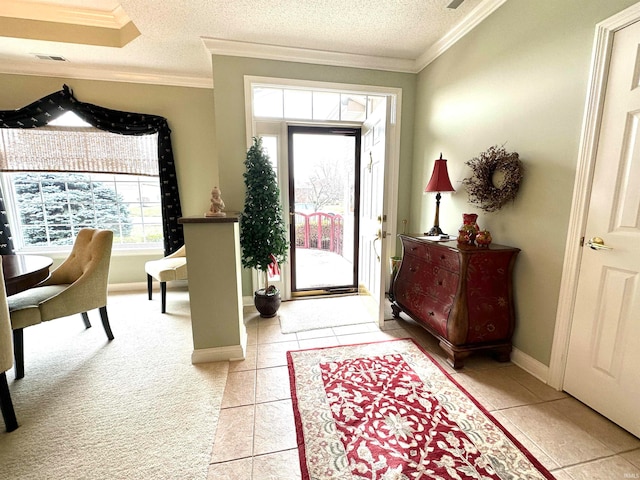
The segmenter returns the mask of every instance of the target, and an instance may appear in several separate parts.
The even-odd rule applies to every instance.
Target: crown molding
[[[131,21],[121,5],[111,10],[103,10],[75,7],[39,2],[32,2],[26,3],[19,0],[3,0],[0,3],[0,16],[57,23],[63,23],[103,28],[120,29]]]
[[[212,54],[256,58],[284,61],[350,67],[412,73],[415,60],[344,53],[329,51],[291,47],[236,41],[205,37],[201,37],[206,49]]]
[[[202,42],[210,54],[269,59],[273,60],[391,71],[403,73],[418,73],[446,51],[508,0],[484,0],[473,10],[453,29],[417,59],[409,59],[342,53],[338,52],[235,41],[213,38],[201,37]],[[183,75],[165,72],[139,72],[122,70],[75,67],[66,65],[1,62],[0,73],[11,74],[83,79],[201,88],[213,89],[213,80],[211,76],[203,76]],[[76,19],[74,23],[87,23],[93,11],[67,8],[67,14]],[[109,13],[104,11],[105,16],[114,18],[119,25],[128,20],[125,12],[119,7]],[[6,16],[9,10],[20,3],[16,0],[0,0],[0,16]],[[105,26],[97,16],[94,20],[96,26]],[[86,14],[85,19],[81,22],[79,18]],[[64,22],[60,17],[55,21]]]
[[[507,1],[508,0],[484,0],[463,19],[463,20],[419,57],[415,60],[415,73],[418,73],[445,52]]]
[[[93,80],[160,85],[212,89],[213,85],[213,77],[207,77],[180,75],[164,72],[137,72],[121,70],[99,69],[76,67],[71,67],[67,64],[59,65],[36,65],[29,63],[15,63],[3,62],[0,66],[0,73],[7,74],[68,78],[72,79]]]
[[[210,54],[246,57],[347,67],[373,69],[406,73],[418,73],[446,51],[508,0],[484,0],[474,9],[457,25],[424,53],[415,59],[408,59],[352,54],[321,50],[309,49],[220,39],[216,38],[200,37]]]
[[[120,5],[110,10],[103,10],[68,6],[39,2],[28,2],[13,0],[1,0],[0,5],[0,27],[3,32],[3,36],[27,39],[90,45],[97,45],[122,48],[140,35],[140,32]]]

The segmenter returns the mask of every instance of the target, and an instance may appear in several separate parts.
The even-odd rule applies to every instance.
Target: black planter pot
[[[276,315],[281,303],[281,299],[280,292],[276,290],[277,292],[265,294],[265,289],[260,289],[254,293],[254,301],[256,308],[260,314],[261,317],[266,318],[270,318]]]

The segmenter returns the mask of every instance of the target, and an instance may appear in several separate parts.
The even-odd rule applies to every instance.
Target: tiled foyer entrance
[[[547,386],[515,365],[498,363],[488,357],[470,356],[463,370],[455,371],[446,364],[436,341],[427,333],[411,321],[387,320],[382,330],[372,323],[320,329],[282,335],[278,319],[261,319],[257,314],[249,313],[244,316],[250,338],[246,360],[231,363],[209,469],[209,480],[300,480],[300,472],[285,352],[291,350],[377,341],[393,338],[413,337],[429,352],[535,456],[560,480],[597,479],[606,480],[640,478],[640,441],[576,400]]]

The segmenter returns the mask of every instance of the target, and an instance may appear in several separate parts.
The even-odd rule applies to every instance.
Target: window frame
[[[4,195],[5,208],[11,231],[15,251],[22,253],[43,253],[54,254],[58,252],[67,253],[73,247],[73,240],[67,245],[53,245],[39,246],[25,245],[24,236],[24,226],[21,220],[17,194],[15,190],[12,175],[25,174],[49,174],[68,175],[75,174],[88,175],[91,181],[98,181],[91,176],[96,175],[106,175],[113,176],[117,194],[118,177],[135,176],[139,194],[142,176],[157,181],[157,200],[152,202],[162,209],[162,195],[160,179],[160,175],[135,175],[124,173],[105,172],[101,173],[71,170],[65,171],[26,170],[24,171],[0,171],[0,184]],[[163,252],[164,237],[162,211],[159,224],[148,224],[160,227],[161,237],[158,242],[130,243],[120,243],[120,232],[113,231],[119,241],[114,241],[113,248],[115,252],[149,253]],[[87,134],[91,134],[95,128],[84,122],[72,112],[66,113],[72,115],[80,122],[69,126],[63,123],[54,124],[61,119],[57,119],[45,128],[63,131],[72,127],[75,131],[79,128],[87,127]],[[144,203],[138,194],[138,204],[141,210],[138,224],[145,226],[143,211]],[[135,202],[130,202],[123,199],[123,204],[128,205]],[[97,133],[104,133],[100,129]],[[69,222],[70,227],[74,223]]]
[[[25,245],[23,237],[23,228],[17,203],[17,196],[10,175],[21,173],[45,173],[43,172],[0,172],[0,182],[4,196],[5,207],[8,219],[10,224],[15,253],[25,253],[40,254],[62,252],[69,252],[73,244],[63,245],[57,245],[35,246]],[[157,242],[133,243],[121,243],[115,240],[112,248],[114,252],[123,253],[130,252],[161,253],[164,251],[163,246],[163,237]],[[147,177],[158,180],[158,190],[160,194],[159,177]],[[62,175],[66,173],[83,173],[81,172],[57,172]],[[123,176],[127,174],[111,174],[109,175]],[[162,231],[162,220],[159,226]],[[118,231],[113,234],[118,236]],[[160,206],[160,202],[155,202]]]

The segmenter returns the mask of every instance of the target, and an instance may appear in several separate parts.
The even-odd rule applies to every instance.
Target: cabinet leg
[[[464,366],[464,361],[468,356],[471,352],[453,352],[453,354],[449,356],[449,361],[453,368],[457,370],[463,368]]]
[[[455,369],[460,369],[464,367],[464,361],[471,353],[471,351],[456,351],[451,348],[448,344],[443,341],[439,341],[439,345],[447,355],[447,358],[451,366]]]
[[[392,314],[394,318],[400,318],[400,314],[401,310],[399,306],[397,304],[393,303],[391,304]]]
[[[494,351],[494,355],[495,359],[499,362],[509,362],[510,360],[510,356],[512,348],[509,344],[508,346],[500,347],[495,349]]]

